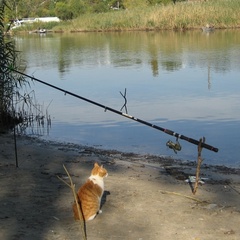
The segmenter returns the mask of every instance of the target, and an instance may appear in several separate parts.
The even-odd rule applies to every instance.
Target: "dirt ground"
[[[7,240],[47,240],[64,239],[74,240],[82,238],[79,222],[75,222],[72,211],[73,196],[70,188],[60,181],[57,175],[67,180],[63,165],[68,169],[77,188],[87,179],[95,161],[103,164],[108,171],[108,176],[105,180],[105,192],[102,203],[102,212],[92,221],[86,223],[87,240],[158,240],[162,239],[181,240],[240,240],[240,169],[233,169],[203,165],[201,169],[201,177],[205,179],[205,184],[199,186],[196,196],[192,194],[191,187],[185,180],[191,175],[195,174],[196,164],[191,162],[182,162],[168,158],[127,154],[111,151],[106,151],[70,144],[49,143],[35,139],[31,139],[24,137],[17,137],[17,151],[19,167],[15,166],[15,154],[13,137],[8,135],[0,135],[0,239]]]

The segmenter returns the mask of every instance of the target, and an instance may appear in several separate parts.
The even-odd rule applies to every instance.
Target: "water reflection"
[[[236,151],[231,150],[239,148],[239,137],[240,131],[237,124],[240,119],[240,104],[239,59],[240,47],[239,43],[240,31],[216,31],[212,34],[206,35],[200,31],[180,32],[163,31],[165,32],[88,33],[55,35],[47,34],[45,36],[31,35],[15,37],[17,48],[22,51],[23,59],[27,60],[27,73],[72,92],[99,102],[113,108],[120,110],[123,105],[124,101],[120,93],[127,89],[127,109],[129,114],[163,127],[173,130],[181,134],[198,139],[204,135],[208,143],[219,148],[220,152],[216,155],[206,152],[206,161],[216,164],[221,163],[240,166],[240,160]],[[37,83],[34,87],[39,100],[47,104],[53,100],[49,110],[54,117],[50,136],[88,144],[94,144],[122,150],[133,150],[138,152],[164,154],[171,154],[165,147],[165,142],[170,138],[162,133],[155,132],[133,123],[129,120],[122,120],[117,116],[80,101],[47,88]],[[185,147],[179,157],[192,159],[195,154],[195,148],[183,144]]]
[[[17,38],[17,44],[21,44],[21,48],[23,52],[31,54],[28,57],[30,63],[32,59],[37,66],[52,66],[54,63],[58,65],[59,72],[63,73],[63,78],[65,72],[68,73],[71,67],[77,65],[85,67],[108,65],[116,67],[135,67],[147,64],[151,66],[153,76],[157,77],[160,69],[168,71],[177,71],[187,65],[191,67],[198,66],[202,68],[211,67],[212,70],[218,72],[226,72],[238,67],[239,51],[236,47],[240,45],[237,36],[239,32],[228,34],[224,31],[215,31],[211,36],[207,36],[201,32],[177,32],[165,31],[163,32],[156,32],[148,33],[144,32],[118,33],[86,33],[62,35],[52,35],[48,34],[41,37],[34,35]],[[36,51],[34,57],[31,53]],[[40,53],[35,49],[41,49]]]

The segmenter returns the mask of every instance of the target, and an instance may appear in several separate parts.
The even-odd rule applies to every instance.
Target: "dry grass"
[[[240,27],[240,17],[239,19],[240,4],[240,0],[210,0],[206,2],[198,2],[192,3],[180,2],[175,5],[171,4],[166,6],[162,5],[153,7],[144,8],[137,8],[133,10],[127,10],[117,11],[101,14],[86,14],[72,21],[56,27],[55,30],[74,31],[111,31],[134,30],[149,30],[172,29],[178,29],[176,30],[199,28],[206,25],[207,23],[213,25],[217,28],[235,28]]]

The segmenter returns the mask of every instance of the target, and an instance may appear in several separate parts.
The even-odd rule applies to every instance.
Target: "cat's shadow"
[[[101,201],[100,208],[100,210],[105,203],[107,199],[107,196],[110,195],[110,191],[104,191]]]

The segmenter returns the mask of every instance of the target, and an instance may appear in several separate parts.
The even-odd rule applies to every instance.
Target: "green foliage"
[[[174,0],[148,0],[148,1],[150,5],[165,4],[169,4],[175,2]]]
[[[39,0],[6,0],[10,8],[6,10],[5,15],[6,19],[18,19],[30,17],[37,17],[56,16],[63,20],[73,19],[83,14],[90,13],[100,13],[112,11],[112,8],[128,9],[132,9],[140,7],[144,7],[152,5],[161,4],[165,4],[172,3],[174,0],[45,0],[47,1]],[[175,0],[177,1],[182,1],[180,0]]]
[[[131,10],[129,9],[139,8],[143,8],[147,6],[148,5],[148,1],[146,0],[123,0],[123,7],[126,9]]]
[[[73,13],[72,13],[70,8],[69,5],[63,2],[57,2],[55,9],[56,14],[59,18],[63,20],[72,19],[73,15]]]
[[[91,12],[97,13],[101,13],[109,11],[109,6],[104,2],[100,2],[97,4],[93,5],[91,9],[93,11]]]
[[[210,0],[206,2],[198,2],[189,4],[178,2],[174,5],[173,3],[165,5],[162,4],[154,6],[140,7],[129,10],[112,11],[102,14],[84,14],[79,17],[74,19],[70,22],[61,23],[53,30],[74,31],[104,31],[137,30],[149,30],[170,29],[179,30],[194,29],[199,29],[207,24],[213,24],[217,28],[232,28],[240,26],[239,12],[240,10],[240,0],[220,0],[218,1]],[[124,5],[124,0],[120,3]]]
[[[70,0],[69,2],[69,6],[70,10],[72,13],[73,18],[75,18],[81,15],[82,14],[86,13],[88,10],[88,8],[86,4],[85,5],[85,1],[81,0]]]
[[[18,121],[15,117],[15,111],[13,108],[13,97],[16,93],[16,90],[21,87],[24,82],[24,78],[17,74],[16,74],[11,70],[16,69],[21,65],[18,65],[18,57],[16,49],[15,51],[15,46],[12,40],[6,35],[6,31],[4,21],[4,11],[6,7],[6,1],[0,1],[0,130],[3,131],[3,129],[7,124],[9,128]]]
[[[106,29],[107,30],[131,29],[131,27],[145,29],[181,29],[198,28],[207,23],[216,24],[220,27],[232,27],[239,26],[239,14],[238,12],[240,0],[220,0],[196,1],[189,3],[185,0],[98,0],[16,0],[7,0],[12,10],[7,9],[5,19],[12,19],[26,17],[33,17],[56,16],[63,20],[75,20],[73,24],[71,21],[62,23],[64,31],[69,23],[75,29],[84,30],[90,30],[97,29],[98,26],[101,26],[100,30]],[[104,13],[105,17],[101,16],[104,20],[100,20],[99,14],[97,14],[97,18],[95,22],[93,15],[95,13]],[[128,18],[121,15],[126,15],[125,10],[130,10],[132,16]],[[120,11],[114,10],[111,8],[119,8]]]

